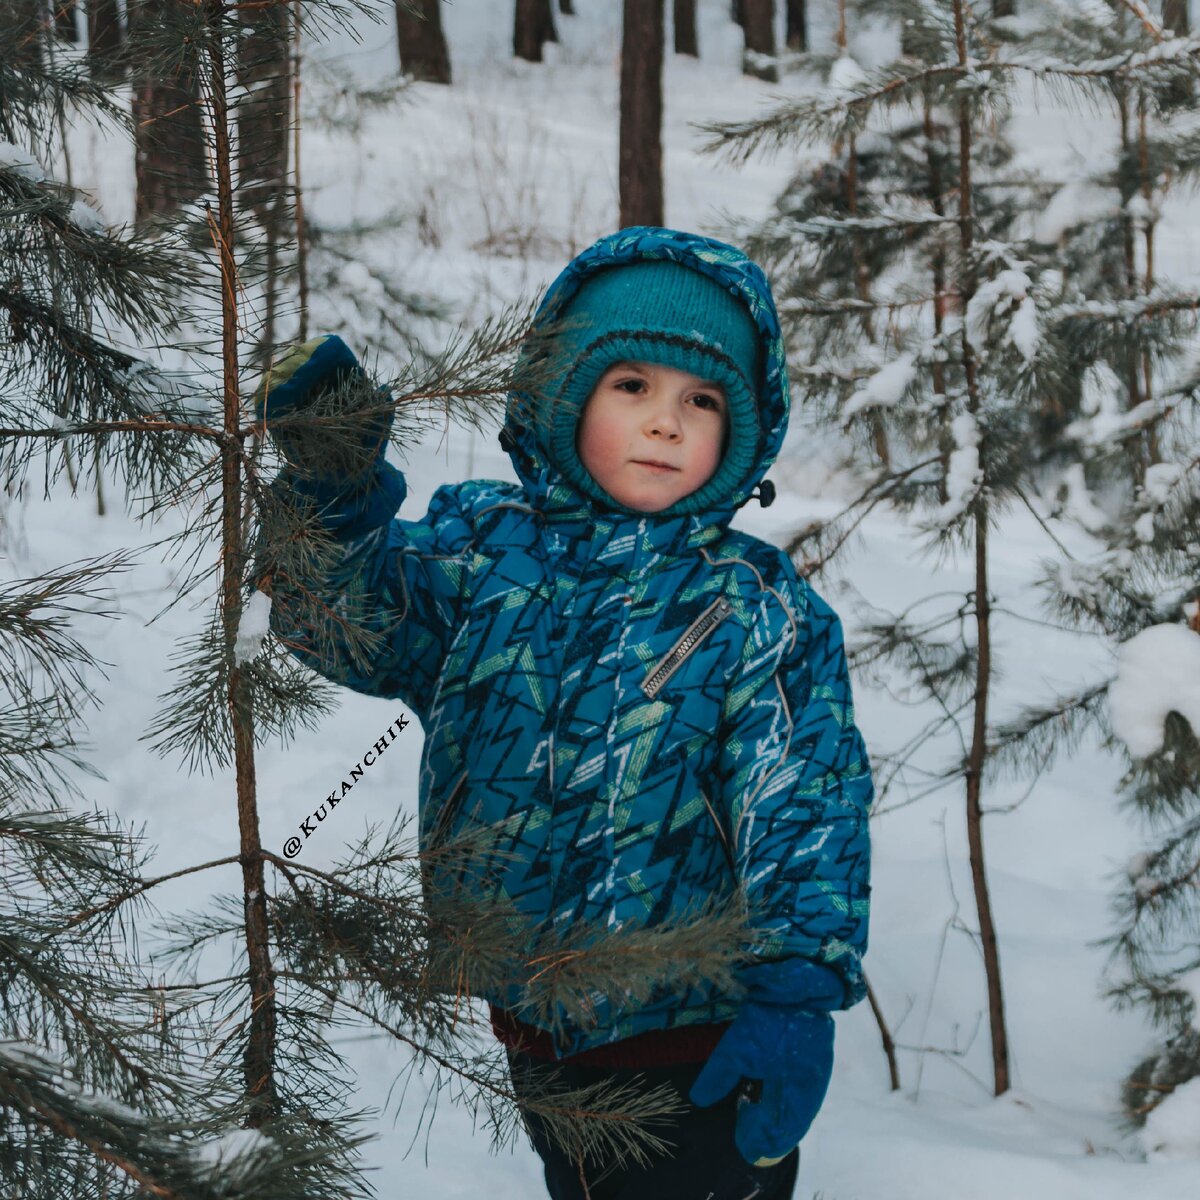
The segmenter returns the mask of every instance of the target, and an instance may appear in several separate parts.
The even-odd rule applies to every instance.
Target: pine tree
[[[832,161],[791,185],[771,218],[747,240],[778,281],[782,321],[795,350],[814,438],[833,423],[851,437],[845,465],[863,484],[842,515],[799,531],[789,547],[805,574],[824,570],[869,510],[883,503],[914,514],[914,533],[928,546],[965,551],[974,562],[974,586],[961,602],[939,611],[936,597],[924,601],[920,621],[909,612],[867,620],[851,665],[869,677],[895,670],[907,676],[935,713],[911,744],[874,755],[881,802],[901,790],[913,799],[952,786],[963,787],[967,811],[968,846],[987,989],[994,1091],[1009,1088],[1008,1046],[999,947],[987,881],[983,829],[983,787],[995,774],[989,704],[992,688],[990,540],[999,513],[1036,493],[1044,452],[1038,405],[1070,393],[1059,366],[1059,331],[1041,311],[1057,297],[1052,281],[1032,269],[1032,249],[1021,240],[1020,209],[1043,195],[1036,181],[1014,177],[1002,128],[1015,76],[1025,69],[986,14],[958,0],[899,0],[887,7],[902,31],[900,58],[872,73],[841,64],[824,95],[780,106],[757,120],[711,127],[712,146],[740,159],[760,147],[833,144]],[[933,737],[955,735],[964,751],[918,789],[908,782],[913,755]],[[1065,87],[1070,67],[1043,63],[1037,69],[1062,71]]]
[[[144,876],[146,857],[135,836],[106,814],[75,811],[79,773],[94,773],[76,742],[87,709],[98,700],[86,677],[98,664],[72,631],[73,614],[85,607],[104,615],[108,579],[133,564],[125,551],[0,585],[0,849],[5,863],[0,878],[0,1099],[5,1118],[0,1144],[0,1175],[5,1193],[40,1200],[68,1195],[86,1200],[143,1194],[216,1199],[235,1172],[221,1168],[237,1155],[225,1109],[212,1101],[208,1074],[187,1052],[196,1030],[188,1003],[146,973],[129,936],[129,917],[153,883]],[[92,442],[98,453],[83,457],[84,470],[115,467],[131,485],[163,494],[182,488],[199,463],[182,432],[195,416],[171,379],[117,347],[120,341],[155,342],[171,333],[179,282],[188,278],[187,263],[142,239],[112,235],[84,196],[46,176],[62,108],[80,116],[120,116],[120,100],[80,64],[41,51],[42,12],[4,4],[0,18],[10,37],[0,47],[0,305],[6,348],[0,376],[0,461],[8,497],[23,491],[34,467],[44,467],[47,484],[69,464],[67,439]],[[247,1146],[236,1172],[255,1195],[286,1195],[272,1184],[284,1159],[302,1148],[283,1131],[277,1146]]]
[[[210,187],[197,73],[188,62],[134,56],[131,63],[132,109],[135,135],[135,211],[138,222],[172,215],[204,194]],[[141,42],[140,26],[153,27],[170,0],[130,0],[129,27],[135,46]]]
[[[1059,188],[1035,228],[1039,251],[1058,272],[1055,301],[1045,315],[1074,384],[1058,394],[1063,410],[1043,416],[1063,428],[1061,514],[1100,538],[1102,549],[1088,562],[1061,556],[1045,569],[1046,605],[1053,618],[1096,636],[1099,650],[1116,656],[1117,672],[1098,672],[1094,682],[1024,713],[996,734],[998,764],[1029,771],[1093,733],[1123,756],[1120,799],[1137,819],[1145,847],[1132,856],[1115,898],[1116,928],[1108,940],[1112,958],[1108,993],[1119,1007],[1145,1010],[1162,1035],[1124,1081],[1124,1113],[1137,1127],[1182,1084],[1200,1075],[1200,1037],[1193,1026],[1200,999],[1193,932],[1200,917],[1195,885],[1200,859],[1200,710],[1173,678],[1173,670],[1200,671],[1200,459],[1196,454],[1198,385],[1192,350],[1200,302],[1192,289],[1159,278],[1156,231],[1165,196],[1194,180],[1198,172],[1196,126],[1200,43],[1170,36],[1143,5],[1073,7],[1058,4],[1034,40],[1039,53],[1074,70],[1071,89],[1112,116],[1114,160]]]
[[[661,131],[662,121],[662,70],[665,37],[664,0],[625,0],[623,12],[621,63],[619,160],[619,227],[639,225],[661,226],[664,222]]]
[[[151,897],[167,877],[148,878],[137,858],[112,851],[104,872],[75,871],[86,896],[54,892],[36,915],[13,915],[57,964],[43,1001],[53,1008],[86,986],[96,997],[91,1029],[126,1032],[125,1074],[89,1059],[65,1025],[57,1045],[0,1055],[0,1088],[16,1120],[6,1150],[15,1180],[34,1155],[63,1162],[45,1175],[45,1196],[226,1196],[233,1185],[262,1198],[364,1195],[355,1160],[359,1116],[346,1108],[354,1084],[326,1034],[339,1022],[360,1021],[411,1050],[412,1061],[484,1118],[501,1144],[519,1132],[519,1115],[498,1043],[481,1052],[479,1018],[463,997],[513,984],[544,1024],[582,1015],[592,989],[622,989],[636,999],[660,984],[712,981],[733,991],[732,971],[748,939],[742,912],[705,914],[650,931],[579,930],[567,938],[532,929],[511,910],[449,889],[443,881],[474,870],[491,848],[486,837],[419,850],[401,824],[368,836],[328,872],[273,852],[261,839],[254,753],[264,740],[316,728],[335,700],[331,687],[303,668],[266,626],[311,628],[333,659],[367,654],[394,613],[356,614],[356,588],[342,602],[297,582],[334,578],[346,548],[328,537],[293,475],[268,483],[274,452],[254,418],[242,365],[263,335],[256,305],[269,261],[252,205],[238,196],[247,155],[235,143],[237,52],[246,37],[241,10],[165,1],[145,8],[131,30],[130,55],[142,71],[184,71],[195,81],[203,136],[212,149],[216,194],[126,241],[104,233],[99,216],[79,198],[44,180],[31,155],[57,126],[46,108],[87,102],[119,122],[121,102],[78,65],[43,56],[36,36],[0,46],[0,137],[17,144],[0,157],[0,247],[0,302],[12,348],[0,397],[0,466],[16,490],[45,459],[48,476],[61,471],[67,437],[100,449],[84,461],[118,471],[154,513],[173,504],[190,506],[189,522],[161,545],[192,564],[172,605],[210,584],[215,590],[199,626],[178,648],[174,682],[142,737],[170,764],[234,773],[237,821],[227,857],[182,868],[187,875],[236,866],[242,886],[201,913],[176,919],[166,955],[177,977],[144,981],[135,960],[114,997],[97,971],[83,977],[84,936],[103,944],[105,929]],[[387,407],[397,409],[396,449],[409,450],[448,415],[472,425],[494,416],[509,392],[537,389],[538,345],[514,363],[532,316],[520,306],[435,354],[413,354],[394,377],[356,386],[290,423],[325,465],[353,464],[365,424]],[[622,1157],[655,1149],[654,1118],[677,1105],[676,1096],[600,1088],[564,1095],[549,1081],[532,1103],[575,1155],[595,1148]],[[89,577],[79,570],[0,595],[0,631],[67,655],[51,624],[59,598],[88,593]],[[54,752],[47,697],[73,691],[53,681],[0,727],[15,753]],[[0,836],[29,838],[30,824],[59,832],[43,815],[1,807]],[[186,378],[160,369],[153,352],[169,339],[199,366]],[[112,1083],[115,1099],[99,1103],[76,1092],[68,1072]],[[213,979],[199,952],[217,944],[233,952],[234,970]],[[6,987],[30,989],[30,971],[6,959]],[[79,825],[54,860],[70,866],[85,840]],[[125,344],[148,346],[143,360],[115,348],[105,336],[115,329]],[[37,1043],[42,1027],[13,1026],[14,1038]],[[302,17],[326,22],[331,12],[309,6]],[[37,849],[33,874],[51,860]],[[125,1014],[142,1004],[140,1026]],[[217,318],[219,342],[205,338]]]
[[[675,53],[699,58],[699,53],[696,23],[696,0],[674,0],[673,9],[673,32]]]
[[[989,985],[996,1091],[1007,1084],[1002,992],[987,906],[980,815],[982,787],[1008,773],[1029,783],[1092,729],[1129,747],[1122,796],[1141,816],[1154,841],[1130,863],[1111,946],[1125,977],[1111,991],[1118,1004],[1143,1004],[1164,1030],[1164,1040],[1126,1080],[1126,1112],[1135,1124],[1200,1069],[1200,1045],[1192,1027],[1200,960],[1177,937],[1195,925],[1200,752],[1195,695],[1157,675],[1142,691],[1160,698],[1147,714],[1127,698],[1137,673],[1164,661],[1196,664],[1200,601],[1195,392],[1200,376],[1187,362],[1199,304],[1193,291],[1163,282],[1157,271],[1155,232],[1164,192],[1195,177],[1195,42],[1170,38],[1142,4],[1049,5],[1040,28],[986,22],[957,0],[892,6],[903,28],[901,60],[835,94],[785,107],[765,119],[712,129],[716,143],[744,155],[757,146],[829,140],[844,149],[816,173],[794,181],[752,244],[781,280],[782,306],[817,422],[842,421],[854,442],[846,465],[864,479],[863,491],[840,518],[803,529],[792,544],[803,570],[822,570],[867,511],[881,502],[923,513],[922,526],[933,542],[973,550],[977,586],[957,611],[874,620],[852,662],[861,671],[904,668],[941,710],[913,743],[962,724],[967,751],[915,797],[961,779],[967,785],[973,874]],[[988,536],[997,512],[1056,490],[1066,496],[1058,515],[1078,521],[1106,542],[1094,563],[1070,560],[1041,514],[1057,556],[1046,569],[1047,604],[1055,616],[1120,647],[1117,685],[1106,675],[996,727],[988,721],[989,635]],[[1015,78],[1036,75],[1058,98],[1111,112],[1117,155],[1082,179],[1045,181],[1014,176],[1003,136],[1004,105]],[[911,747],[877,757],[881,800],[902,784]],[[872,412],[884,419],[892,459],[860,463],[874,440],[861,418]],[[974,618],[976,637],[944,635],[966,617]],[[872,333],[883,325],[886,356],[872,361]],[[847,178],[858,176],[857,216],[851,216]],[[868,287],[851,290],[863,266]]]
[[[805,52],[809,49],[807,0],[786,0],[786,31],[785,38],[787,49],[798,52]]]
[[[402,70],[416,80],[446,84],[451,84],[450,58],[441,22],[441,0],[421,0],[419,6],[408,0],[396,0],[395,8],[401,65]]]
[[[553,17],[553,10],[550,0],[515,0],[514,16],[513,49],[514,55],[527,61],[539,63],[543,61],[543,46],[548,40],[555,43],[558,39]]]
[[[742,0],[740,20],[744,33],[743,73],[771,82],[778,81],[778,69],[773,60],[776,53],[774,26],[774,0]]]

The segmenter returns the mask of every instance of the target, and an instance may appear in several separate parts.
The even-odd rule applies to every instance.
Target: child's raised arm
[[[457,503],[463,484],[439,487],[426,515],[418,521],[393,517],[408,491],[402,473],[383,459],[394,413],[385,394],[376,392],[371,404],[361,365],[341,339],[328,336],[294,348],[266,375],[256,394],[256,416],[263,418],[288,464],[270,486],[270,515],[277,541],[270,561],[257,564],[258,587],[272,595],[271,628],[298,659],[329,679],[366,694],[402,698],[421,718],[427,710],[449,643],[460,622],[463,590],[462,552],[473,534]],[[336,416],[342,403],[364,409],[324,439],[312,426],[307,437],[288,418],[315,412]],[[285,537],[283,531],[316,513],[322,539]]]

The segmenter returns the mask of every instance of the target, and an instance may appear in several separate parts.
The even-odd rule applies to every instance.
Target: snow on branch
[[[1109,713],[1113,731],[1135,758],[1145,758],[1163,750],[1165,717],[1173,711],[1184,717],[1196,733],[1200,735],[1200,635],[1184,624],[1171,623],[1150,626],[1123,643],[1118,653],[1118,675],[1109,688]]]

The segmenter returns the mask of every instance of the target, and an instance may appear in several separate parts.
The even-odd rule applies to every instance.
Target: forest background
[[[762,5],[698,2],[693,56],[675,43],[681,5],[664,5],[661,221],[749,245],[771,272],[793,350],[796,408],[771,507],[744,510],[741,526],[784,546],[843,615],[854,654],[858,716],[878,771],[869,976],[874,1000],[839,1018],[838,1066],[826,1107],[804,1146],[800,1195],[1182,1197],[1200,1157],[1196,880],[1197,562],[1193,315],[1197,304],[1195,45],[1180,5]],[[267,355],[304,333],[339,332],[380,376],[433,397],[392,452],[410,482],[403,515],[419,515],[440,482],[514,476],[476,393],[495,393],[521,312],[574,252],[657,202],[621,176],[622,4],[590,0],[552,6],[456,2],[439,6],[451,83],[412,82],[401,74],[404,11],[312,6],[308,30],[288,45],[300,120],[278,179],[268,170],[280,130],[247,103],[281,77],[227,66],[232,108],[249,114],[230,159],[232,209],[224,209],[211,127],[200,174],[174,144],[157,165],[121,121],[213,108],[210,77],[163,99],[171,54],[120,63],[124,8],[99,5],[52,46],[70,104],[13,103],[14,78],[37,73],[7,48],[1,157],[7,319],[0,615],[13,688],[0,831],[7,876],[4,953],[10,1010],[0,1060],[8,1125],[2,1164],[28,1195],[94,1194],[150,1177],[185,1195],[342,1194],[357,1170],[400,1195],[537,1194],[538,1166],[500,1098],[478,1100],[496,1056],[487,1031],[454,1019],[458,1055],[437,1063],[414,1044],[413,996],[389,977],[354,995],[303,977],[329,950],[269,859],[400,713],[395,704],[312,689],[268,650],[248,579],[217,581],[212,552],[229,543],[229,442],[212,458],[181,440],[249,392]],[[366,837],[414,811],[421,732],[414,722],[303,847],[294,869],[337,875]],[[26,306],[33,221],[46,259],[153,281],[124,295],[63,272],[45,292],[115,352],[103,384],[58,358],[64,328]],[[119,1055],[108,959],[121,960],[122,1003],[143,988],[145,1068],[164,1077],[204,1046],[212,1089],[164,1091],[144,1129],[137,1075]],[[269,1032],[244,1012],[258,944],[295,974],[297,991],[279,1013],[275,1096],[237,1094]],[[111,840],[46,812],[76,798],[139,833],[154,856],[135,870]],[[269,660],[255,707],[253,817],[229,667]],[[152,450],[157,429],[117,453],[115,416],[166,412],[180,441]],[[363,934],[345,892],[314,875],[328,927]],[[396,906],[412,899],[363,855],[347,880]],[[868,103],[902,57],[908,109]],[[963,121],[973,155],[972,242],[963,243]],[[979,519],[986,529],[990,613],[979,614]],[[78,563],[140,547],[111,579]],[[957,68],[951,89],[920,94],[918,75]],[[980,714],[980,631],[985,618],[991,656]],[[72,676],[66,629],[94,656]],[[183,981],[224,980],[207,1008]],[[979,69],[986,55],[1025,62],[1026,72]],[[408,71],[435,76],[448,64],[408,55]],[[252,485],[232,511],[257,524]],[[313,1132],[326,1103],[334,1150]],[[347,1095],[369,1116],[340,1125]],[[196,1038],[167,1052],[169,1025]],[[181,929],[192,955],[164,951]],[[703,151],[723,137],[741,158]],[[1082,72],[1108,90],[1071,90]],[[54,703],[29,703],[42,679]]]

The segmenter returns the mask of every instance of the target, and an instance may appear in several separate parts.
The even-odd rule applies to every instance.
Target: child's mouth
[[[650,460],[633,460],[637,465],[641,465],[657,472],[671,472],[680,469],[669,465]]]

